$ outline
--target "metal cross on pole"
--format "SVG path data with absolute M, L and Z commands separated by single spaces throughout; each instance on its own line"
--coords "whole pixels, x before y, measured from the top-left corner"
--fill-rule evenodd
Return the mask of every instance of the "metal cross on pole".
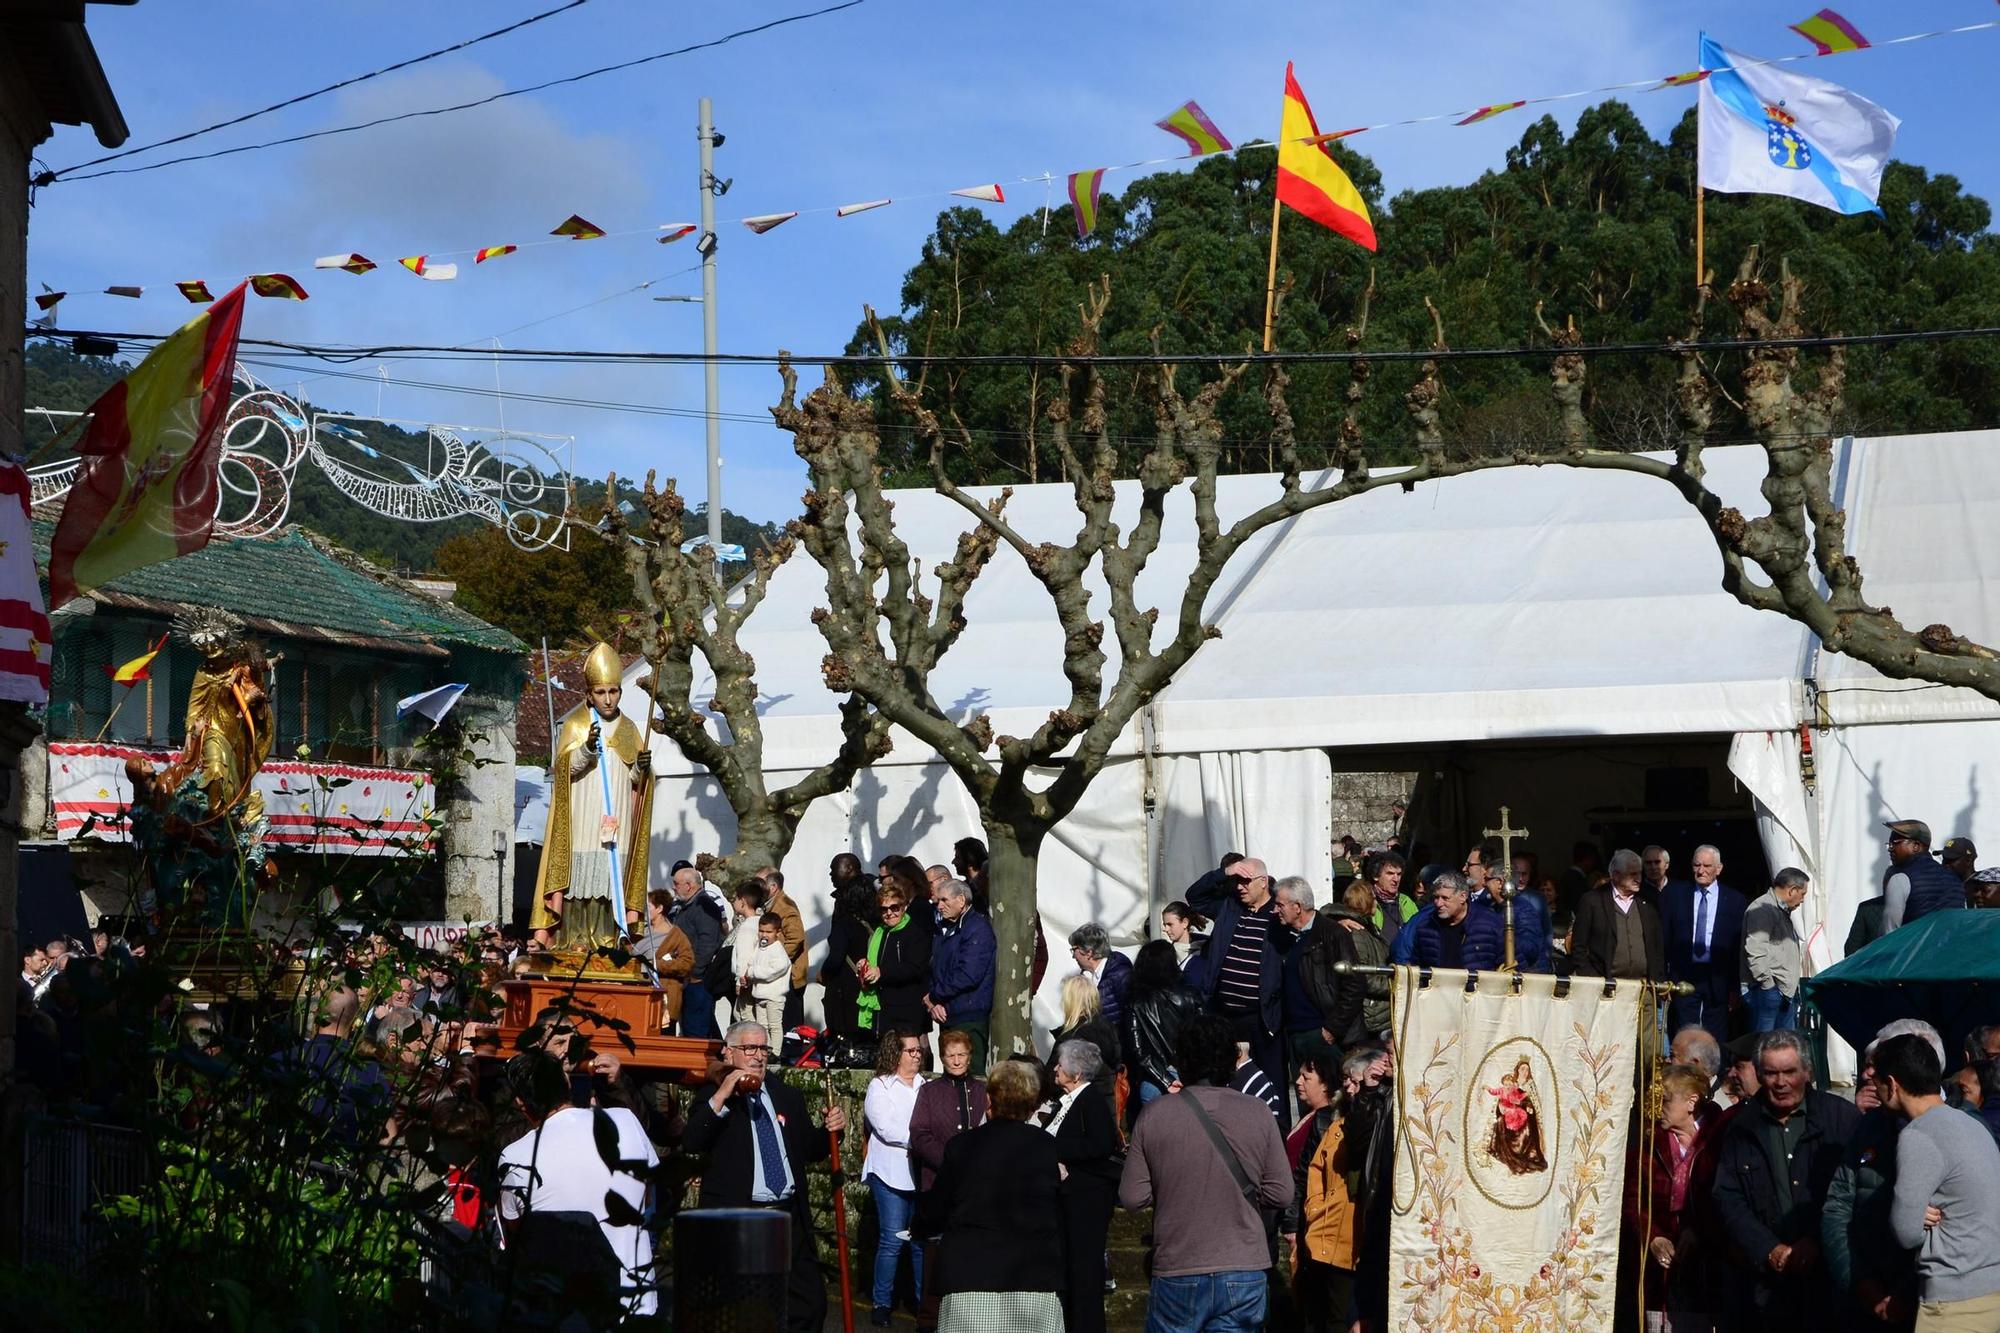
M 1514 899 L 1520 888 L 1513 881 L 1512 843 L 1514 839 L 1530 837 L 1528 830 L 1510 827 L 1510 808 L 1503 805 L 1500 809 L 1500 828 L 1484 828 L 1482 837 L 1499 837 L 1502 845 L 1505 921 L 1504 967 L 1508 972 L 1518 972 L 1514 912 Z

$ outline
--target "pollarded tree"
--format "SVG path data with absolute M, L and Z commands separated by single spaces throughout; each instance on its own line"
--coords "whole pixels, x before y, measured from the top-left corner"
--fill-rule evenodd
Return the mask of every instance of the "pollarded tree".
M 671 479 L 660 489 L 649 472 L 635 519 L 616 504 L 617 487 L 610 484 L 604 532 L 623 549 L 638 605 L 638 643 L 651 671 L 639 687 L 647 695 L 650 726 L 672 739 L 688 759 L 708 769 L 734 813 L 738 827 L 734 846 L 725 854 L 700 853 L 696 863 L 706 878 L 725 888 L 766 865 L 782 865 L 811 802 L 846 789 L 859 770 L 889 752 L 888 720 L 851 691 L 840 706 L 843 742 L 833 758 L 774 791 L 764 765 L 764 733 L 757 707 L 756 661 L 741 643 L 742 628 L 766 595 L 771 577 L 792 556 L 796 542 L 789 536 L 753 554 L 751 571 L 733 591 L 725 586 L 701 547 L 684 551 L 686 505 Z M 708 700 L 696 700 L 696 655 L 707 665 L 714 691 Z
M 973 517 L 956 559 L 937 568 L 935 605 L 896 532 L 879 465 L 875 406 L 849 395 L 835 373 L 802 401 L 788 361 L 776 417 L 812 476 L 805 516 L 791 529 L 824 571 L 829 605 L 815 615 L 829 650 L 823 666 L 829 688 L 859 696 L 938 753 L 976 800 L 991 850 L 991 904 L 1001 952 L 992 1031 L 997 1050 L 1026 1050 L 1037 858 L 1047 833 L 1076 807 L 1134 716 L 1218 630 L 1203 616 L 1209 595 L 1238 551 L 1272 524 L 1378 489 L 1514 466 L 1556 466 L 1633 472 L 1671 484 L 1708 525 L 1723 560 L 1723 586 L 1746 605 L 1800 620 L 1827 644 L 1891 675 L 1965 686 L 2000 701 L 2000 656 L 1938 624 L 1912 631 L 1861 597 L 1861 571 L 1843 551 L 1845 516 L 1831 500 L 1831 431 L 1845 379 L 1837 347 L 1810 388 L 1794 387 L 1801 286 L 1785 273 L 1775 316 L 1752 251 L 1728 294 L 1749 340 L 1741 405 L 1765 455 L 1768 516 L 1747 519 L 1706 486 L 1702 453 L 1715 387 L 1694 348 L 1683 349 L 1675 395 L 1683 425 L 1671 458 L 1594 448 L 1580 412 L 1587 361 L 1567 321 L 1551 332 L 1550 385 L 1565 429 L 1556 447 L 1466 453 L 1445 448 L 1436 414 L 1446 342 L 1442 318 L 1432 309 L 1433 350 L 1404 399 L 1419 462 L 1383 471 L 1370 465 L 1356 416 L 1366 365 L 1357 361 L 1334 459 L 1338 478 L 1318 488 L 1305 487 L 1282 363 L 1266 362 L 1260 390 L 1279 476 L 1275 496 L 1227 525 L 1215 505 L 1223 432 L 1217 407 L 1254 361 L 1225 365 L 1193 394 L 1182 393 L 1174 365 L 1158 362 L 1143 379 L 1155 426 L 1138 471 L 1140 502 L 1129 534 L 1112 518 L 1119 456 L 1105 424 L 1104 385 L 1092 356 L 1109 295 L 1108 281 L 1091 294 L 1050 402 L 1048 439 L 1070 480 L 1081 527 L 1070 544 L 1028 540 L 1006 521 L 1007 491 L 989 502 L 965 493 L 945 470 L 946 425 L 899 377 L 885 340 L 883 388 L 928 442 L 935 488 Z M 995 736 L 986 716 L 956 722 L 928 689 L 931 670 L 962 629 L 966 595 L 996 543 L 1006 545 L 1041 582 L 1064 634 L 1063 667 L 1071 697 L 1028 736 Z M 1196 563 L 1159 639 L 1160 608 L 1140 606 L 1134 588 L 1162 538 L 1168 494 L 1185 484 L 1193 494 Z M 1085 577 L 1094 568 L 1109 592 L 1108 614 L 1094 613 Z M 1107 677 L 1106 618 L 1118 656 Z

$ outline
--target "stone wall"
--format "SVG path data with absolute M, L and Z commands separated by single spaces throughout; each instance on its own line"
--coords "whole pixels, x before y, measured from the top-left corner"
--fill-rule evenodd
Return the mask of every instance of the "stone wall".
M 515 737 L 512 699 L 503 707 L 473 707 L 466 719 L 467 746 L 478 759 L 490 762 L 466 764 L 444 809 L 445 898 L 443 919 L 450 922 L 503 920 L 513 898 Z M 502 852 L 496 857 L 494 849 L 496 832 Z
M 1409 804 L 1419 774 L 1412 772 L 1336 772 L 1332 774 L 1331 828 L 1334 837 L 1350 833 L 1365 846 L 1379 845 L 1397 829 L 1394 806 Z

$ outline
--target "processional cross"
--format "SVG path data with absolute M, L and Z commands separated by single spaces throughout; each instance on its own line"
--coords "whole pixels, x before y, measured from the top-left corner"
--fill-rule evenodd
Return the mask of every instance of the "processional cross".
M 1513 839 L 1531 836 L 1527 829 L 1510 827 L 1510 808 L 1504 805 L 1500 809 L 1500 828 L 1484 828 L 1482 837 L 1496 837 L 1501 840 L 1505 881 L 1503 892 L 1505 904 L 1505 939 L 1504 968 L 1510 972 L 1518 971 L 1515 946 L 1514 900 L 1521 887 L 1513 884 L 1513 860 L 1511 848 Z

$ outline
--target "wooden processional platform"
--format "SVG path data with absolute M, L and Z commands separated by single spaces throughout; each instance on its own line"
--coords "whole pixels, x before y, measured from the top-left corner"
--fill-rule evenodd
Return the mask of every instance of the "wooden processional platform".
M 562 1002 L 579 1032 L 588 1038 L 593 1050 L 611 1053 L 627 1066 L 675 1075 L 685 1084 L 705 1082 L 710 1065 L 721 1059 L 722 1045 L 718 1040 L 663 1036 L 665 995 L 644 981 L 601 981 L 558 976 L 517 978 L 502 982 L 505 1004 L 500 1036 L 501 1050 L 511 1052 L 519 1035 L 533 1023 L 536 1013 Z

